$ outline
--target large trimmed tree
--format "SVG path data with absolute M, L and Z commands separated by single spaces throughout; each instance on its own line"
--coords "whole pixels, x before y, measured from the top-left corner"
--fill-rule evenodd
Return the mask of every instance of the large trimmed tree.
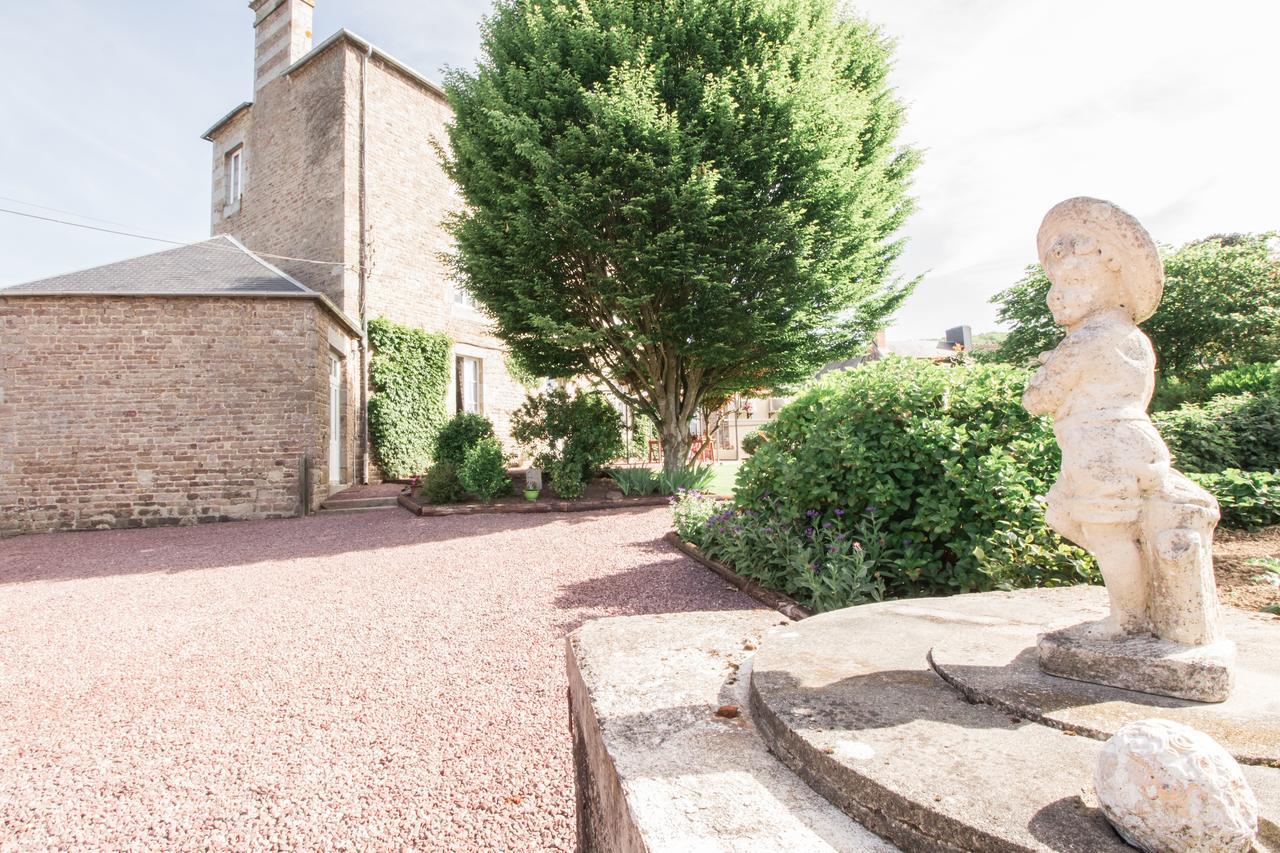
M 543 376 L 591 376 L 659 425 L 668 471 L 685 463 L 691 443 L 689 420 L 706 403 L 802 381 L 825 362 L 858 353 L 914 284 L 891 279 L 890 268 L 902 245 L 894 236 L 912 207 L 905 191 L 917 154 L 894 143 L 904 112 L 886 82 L 891 47 L 870 24 L 838 12 L 838 0 L 500 0 L 483 28 L 483 58 L 474 70 L 449 73 L 445 86 L 456 117 L 449 130 L 448 168 L 467 204 L 450 226 L 457 241 L 456 271 L 522 365 Z

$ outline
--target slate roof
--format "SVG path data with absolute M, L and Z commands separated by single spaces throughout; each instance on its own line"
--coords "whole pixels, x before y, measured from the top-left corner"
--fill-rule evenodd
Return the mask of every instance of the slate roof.
M 251 253 L 237 241 L 227 235 L 209 240 L 109 264 L 0 289 L 0 296 L 89 294 L 96 295 L 222 295 L 232 296 L 273 295 L 316 295 L 313 291 Z
M 253 253 L 232 237 L 224 235 L 208 240 L 58 276 L 0 288 L 0 298 L 32 296 L 201 296 L 257 298 L 303 298 L 317 301 L 358 338 L 363 337 L 360 325 L 320 293 L 309 288 Z

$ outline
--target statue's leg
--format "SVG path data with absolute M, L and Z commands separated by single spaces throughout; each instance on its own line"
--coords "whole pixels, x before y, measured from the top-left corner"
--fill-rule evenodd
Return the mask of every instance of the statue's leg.
M 1148 615 L 1149 588 L 1144 569 L 1143 553 L 1136 538 L 1132 525 L 1084 523 L 1080 525 L 1085 547 L 1092 552 L 1098 561 L 1111 602 L 1111 614 L 1106 621 L 1112 630 L 1127 634 L 1142 633 L 1150 630 Z

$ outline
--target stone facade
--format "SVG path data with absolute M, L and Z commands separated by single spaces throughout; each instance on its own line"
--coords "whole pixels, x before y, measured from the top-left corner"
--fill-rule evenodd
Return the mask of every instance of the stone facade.
M 344 30 L 261 87 L 254 102 L 231 115 L 206 135 L 213 143 L 213 232 L 233 235 L 255 252 L 333 262 L 329 265 L 271 259 L 287 273 L 331 299 L 343 312 L 361 321 L 378 317 L 448 335 L 455 341 L 455 356 L 481 360 L 481 409 L 509 445 L 510 415 L 525 398 L 526 390 L 507 373 L 502 343 L 492 335 L 482 314 L 458 296 L 443 257 L 452 246 L 443 221 L 463 203 L 443 168 L 435 144 L 443 145 L 451 112 L 439 88 Z M 243 190 L 239 201 L 228 199 L 228 156 L 238 148 L 242 152 Z M 362 218 L 367 266 L 361 305 Z M 456 411 L 456 388 L 449 389 L 449 411 Z
M 0 535 L 52 530 L 189 524 L 217 520 L 293 516 L 302 512 L 301 458 L 310 458 L 309 509 L 315 509 L 329 491 L 328 445 L 330 353 L 341 357 L 346 385 L 341 465 L 350 468 L 357 413 L 350 390 L 357 377 L 355 336 L 315 298 L 133 296 L 0 297 Z M 349 470 L 335 478 L 349 483 Z

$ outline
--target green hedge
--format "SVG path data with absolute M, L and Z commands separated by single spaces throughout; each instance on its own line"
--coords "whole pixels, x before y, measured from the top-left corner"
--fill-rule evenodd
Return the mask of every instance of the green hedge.
M 1048 420 L 1031 417 L 1020 404 L 1027 371 L 1003 365 L 946 367 L 901 359 L 889 359 L 830 375 L 780 411 L 738 473 L 737 504 L 726 528 L 785 530 L 801 538 L 803 547 L 816 538 L 815 524 L 831 536 L 862 537 L 868 524 L 876 527 L 876 579 L 889 597 L 1098 581 L 1097 569 L 1088 554 L 1063 540 L 1047 526 L 1040 499 L 1056 478 L 1060 457 Z
M 451 342 L 447 336 L 399 325 L 378 317 L 368 323 L 368 338 L 371 351 L 370 366 L 369 433 L 376 463 L 384 475 L 393 478 L 402 478 L 423 473 L 431 463 L 436 436 L 447 419 L 446 395 L 449 386 Z
M 1232 469 L 1251 471 L 1273 471 L 1280 467 L 1280 392 L 1215 397 L 1201 404 L 1187 404 L 1173 410 L 1155 414 L 1151 417 L 1169 448 L 1176 467 L 1188 473 L 1211 473 Z
M 1196 482 L 1215 496 L 1219 503 L 1222 515 L 1220 525 L 1225 528 L 1251 529 L 1280 524 L 1280 471 L 1244 471 L 1232 469 L 1216 473 L 1206 474 L 1188 473 L 1188 477 Z

